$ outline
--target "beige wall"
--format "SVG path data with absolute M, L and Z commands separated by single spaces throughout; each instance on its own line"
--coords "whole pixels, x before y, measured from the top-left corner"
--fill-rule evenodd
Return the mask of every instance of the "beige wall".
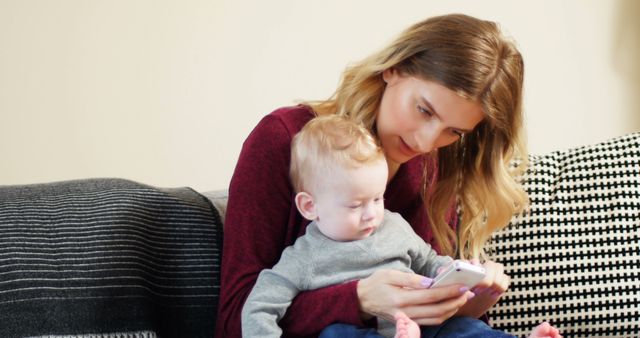
M 21 184 L 90 177 L 121 177 L 161 186 L 190 186 L 203 191 L 227 187 L 243 140 L 262 116 L 277 107 L 305 99 L 320 99 L 330 95 L 344 66 L 383 46 L 406 26 L 427 16 L 451 12 L 461 12 L 500 22 L 504 30 L 517 40 L 526 62 L 526 111 L 531 152 L 540 153 L 599 141 L 640 129 L 637 97 L 629 94 L 638 89 L 638 8 L 634 0 L 456 1 L 401 0 L 394 2 L 363 0 L 330 0 L 318 1 L 284 0 L 262 1 L 215 0 L 211 1 L 189 0 L 0 0 L 0 184 Z

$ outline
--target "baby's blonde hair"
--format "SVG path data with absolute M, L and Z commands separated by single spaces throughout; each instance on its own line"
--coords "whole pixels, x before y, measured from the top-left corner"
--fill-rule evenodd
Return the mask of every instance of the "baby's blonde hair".
M 381 160 L 385 159 L 382 149 L 368 129 L 360 124 L 336 115 L 318 116 L 306 124 L 299 133 L 294 136 L 291 147 L 291 156 L 290 175 L 293 186 L 296 192 L 313 190 L 323 176 L 327 176 L 334 168 L 355 168 Z

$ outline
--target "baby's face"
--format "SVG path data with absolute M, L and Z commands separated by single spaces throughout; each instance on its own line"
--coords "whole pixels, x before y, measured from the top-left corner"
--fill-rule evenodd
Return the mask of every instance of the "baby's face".
M 387 182 L 388 170 L 385 160 L 381 160 L 356 168 L 344 168 L 336 169 L 322 179 L 324 184 L 314 196 L 317 217 L 317 223 L 320 230 L 324 235 L 338 241 L 351 241 L 365 238 L 372 234 L 382 223 L 384 212 L 384 204 L 383 197 Z

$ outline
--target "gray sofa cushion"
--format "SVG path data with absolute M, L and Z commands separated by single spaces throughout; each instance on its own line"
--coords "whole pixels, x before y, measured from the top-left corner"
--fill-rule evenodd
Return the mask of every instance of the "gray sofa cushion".
M 526 215 L 515 218 L 509 227 L 495 235 L 489 248 L 493 253 L 493 258 L 505 265 L 506 273 L 513 278 L 510 290 L 490 314 L 494 326 L 522 336 L 542 320 L 547 320 L 558 327 L 565 337 L 640 337 L 640 264 L 640 132 L 597 144 L 531 158 L 531 167 L 525 178 L 525 186 L 531 198 L 531 211 Z
M 217 210 L 220 216 L 222 222 L 224 223 L 224 217 L 226 213 L 227 206 L 228 190 L 215 190 L 211 191 L 201 192 L 204 196 L 208 198 Z
M 0 337 L 49 336 L 53 335 L 109 337 L 116 335 L 122 337 L 213 337 L 219 288 L 219 266 L 222 240 L 221 221 L 216 210 L 205 197 L 188 188 L 161 189 L 121 179 L 93 179 L 54 183 L 0 187 L 0 324 Z

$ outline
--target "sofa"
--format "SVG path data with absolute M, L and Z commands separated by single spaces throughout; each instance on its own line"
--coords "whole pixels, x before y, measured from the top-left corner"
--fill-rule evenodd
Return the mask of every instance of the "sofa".
M 100 178 L 38 184 L 0 186 L 0 337 L 213 337 L 218 302 L 223 227 L 226 204 L 226 191 L 198 192 L 188 187 L 162 188 L 118 178 Z M 549 321 L 560 329 L 565 337 L 640 337 L 640 323 L 640 133 L 634 133 L 596 144 L 530 157 L 530 167 L 522 179 L 531 201 L 529 211 L 515 216 L 507 227 L 493 236 L 486 248 L 492 258 L 504 264 L 511 281 L 510 289 L 489 314 L 492 325 L 521 337 L 543 319 Z

